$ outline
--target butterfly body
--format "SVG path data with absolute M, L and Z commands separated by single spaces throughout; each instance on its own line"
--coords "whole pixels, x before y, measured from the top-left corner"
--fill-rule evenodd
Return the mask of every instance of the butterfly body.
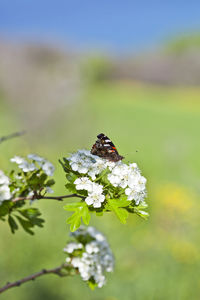
M 102 133 L 97 136 L 97 138 L 98 138 L 94 145 L 93 145 L 91 150 L 91 154 L 96 155 L 102 158 L 115 162 L 122 160 L 124 157 L 120 155 L 119 154 L 115 146 L 112 142 L 105 134 Z

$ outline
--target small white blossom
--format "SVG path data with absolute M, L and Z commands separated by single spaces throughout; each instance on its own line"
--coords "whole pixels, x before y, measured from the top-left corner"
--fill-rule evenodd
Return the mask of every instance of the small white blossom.
M 46 188 L 46 193 L 50 193 L 51 194 L 55 192 L 51 189 L 53 188 L 47 187 Z
M 93 242 L 88 243 L 85 248 L 86 252 L 90 254 L 94 253 L 98 253 L 99 251 L 98 243 L 95 241 L 91 241 Z
M 5 200 L 9 200 L 11 197 L 10 189 L 7 185 L 3 185 L 1 186 L 0 187 L 0 203 L 4 201 Z
M 74 250 L 82 249 L 83 247 L 83 245 L 81 243 L 71 242 L 70 243 L 69 242 L 63 250 L 65 250 L 63 251 L 69 253 L 73 253 Z
M 105 198 L 106 197 L 102 194 L 96 193 L 89 193 L 87 199 L 86 197 L 85 202 L 89 205 L 93 205 L 94 208 L 98 208 L 101 207 L 101 203 L 104 202 Z
M 17 156 L 14 157 L 10 159 L 11 161 L 12 162 L 17 163 L 19 168 L 23 170 L 23 172 L 27 172 L 36 170 L 37 168 L 34 163 L 30 163 L 25 160 L 24 158 Z
M 20 164 L 24 163 L 25 159 L 19 156 L 14 156 L 14 157 L 10 159 L 10 161 L 15 163 Z
M 29 154 L 27 157 L 31 160 L 33 160 L 35 163 L 29 163 L 28 161 L 21 157 L 17 156 L 11 158 L 11 162 L 13 162 L 17 163 L 19 168 L 23 170 L 24 173 L 29 172 L 37 170 L 39 168 L 37 167 L 38 164 L 40 166 L 45 173 L 45 174 L 49 176 L 53 176 L 53 175 L 55 168 L 52 163 L 51 163 L 45 159 L 35 154 Z
M 43 162 L 46 160 L 44 158 L 39 156 L 35 154 L 30 154 L 26 156 L 28 157 L 28 158 L 37 162 Z
M 9 185 L 9 179 L 4 173 L 1 169 L 0 171 L 0 185 Z
M 77 178 L 74 182 L 75 186 L 76 184 L 76 189 L 79 190 L 86 190 L 91 192 L 93 188 L 93 184 L 92 181 L 90 181 L 88 177 L 80 177 L 82 178 Z
M 18 165 L 19 168 L 23 170 L 23 172 L 26 172 L 24 173 L 32 171 L 37 170 L 37 168 L 34 163 L 29 163 L 26 161 L 25 161 Z
M 45 161 L 45 162 L 42 166 L 42 170 L 44 171 L 46 175 L 51 176 L 53 176 L 55 169 L 55 168 L 52 163 L 48 162 L 50 161 Z

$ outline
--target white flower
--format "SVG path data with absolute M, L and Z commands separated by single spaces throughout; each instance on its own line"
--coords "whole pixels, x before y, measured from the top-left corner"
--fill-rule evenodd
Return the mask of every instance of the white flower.
M 142 202 L 143 202 L 145 197 L 146 197 L 146 192 L 144 191 L 138 192 L 130 188 L 128 188 L 125 190 L 125 194 L 128 196 L 127 200 L 135 200 L 136 205 L 137 205 Z
M 19 168 L 23 170 L 23 172 L 26 172 L 24 173 L 32 171 L 37 170 L 37 168 L 34 163 L 28 163 L 28 162 L 24 160 L 25 161 L 18 165 Z
M 50 193 L 51 194 L 55 192 L 50 188 L 50 187 L 46 187 L 46 193 Z
M 88 173 L 89 176 L 94 180 L 96 179 L 96 175 L 100 174 L 101 172 L 109 166 L 111 166 L 111 162 L 108 161 L 90 153 L 90 151 L 86 150 L 82 149 L 84 150 L 79 150 L 75 153 L 74 153 L 68 158 L 67 159 L 73 171 L 76 171 L 82 174 L 84 174 Z
M 25 159 L 19 156 L 15 156 L 9 160 L 12 162 L 16 162 L 14 163 L 20 164 L 24 163 Z
M 55 168 L 52 163 L 48 162 L 50 161 L 45 161 L 43 165 L 42 164 L 42 169 L 45 173 L 45 174 L 49 176 L 53 176 L 55 169 Z
M 128 184 L 129 187 L 134 189 L 134 190 L 139 192 L 143 190 L 145 190 L 146 181 L 147 181 L 145 177 L 144 177 L 139 174 L 135 175 L 137 176 L 133 176 L 133 175 L 129 177 Z
M 9 179 L 4 173 L 1 169 L 0 171 L 0 185 L 9 185 Z
M 37 162 L 43 162 L 46 160 L 44 158 L 39 156 L 35 154 L 30 154 L 26 156 L 28 157 L 28 158 Z
M 69 242 L 63 250 L 65 250 L 63 251 L 69 253 L 73 253 L 74 250 L 81 249 L 83 248 L 83 245 L 81 243 L 71 242 L 70 243 Z
M 91 241 L 93 242 L 88 243 L 85 248 L 86 252 L 90 254 L 94 253 L 98 253 L 99 251 L 98 243 L 95 241 Z
M 11 197 L 10 188 L 6 185 L 2 185 L 4 186 L 0 186 L 0 203 L 4 201 L 5 200 L 9 200 Z
M 23 170 L 23 172 L 27 172 L 36 170 L 37 168 L 34 163 L 30 163 L 25 160 L 24 158 L 17 156 L 14 157 L 10 159 L 12 163 L 13 162 L 17 163 L 19 168 Z
M 93 185 L 93 184 L 89 179 L 88 177 L 80 177 L 82 178 L 77 178 L 74 182 L 75 186 L 76 184 L 76 189 L 79 190 L 83 190 L 92 191 Z
M 46 175 L 51 176 L 53 175 L 55 169 L 53 165 L 50 162 L 43 158 L 35 154 L 30 154 L 27 156 L 30 160 L 34 160 L 42 169 L 46 174 Z M 16 156 L 12 158 L 11 157 L 11 162 L 13 162 L 17 163 L 19 168 L 23 170 L 23 172 L 30 172 L 38 169 L 35 163 L 30 163 L 22 157 Z
M 96 193 L 89 193 L 88 197 L 85 200 L 85 202 L 89 205 L 93 205 L 94 208 L 98 208 L 101 207 L 101 203 L 104 202 L 105 198 L 106 197 L 102 194 Z

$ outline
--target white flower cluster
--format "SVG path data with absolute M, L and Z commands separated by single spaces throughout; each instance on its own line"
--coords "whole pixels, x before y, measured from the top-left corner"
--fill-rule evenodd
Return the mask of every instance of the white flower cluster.
M 109 172 L 107 176 L 110 183 L 115 187 L 119 187 L 123 188 L 126 195 L 128 201 L 134 200 L 137 205 L 143 201 L 146 196 L 146 178 L 141 175 L 138 167 L 136 163 L 128 164 L 130 165 L 125 164 L 121 161 L 115 162 L 110 161 L 91 154 L 89 150 L 79 150 L 73 154 L 67 159 L 73 171 L 76 171 L 81 174 L 84 174 L 84 177 L 77 178 L 74 182 L 77 190 L 85 190 L 89 193 L 85 200 L 88 205 L 92 205 L 96 208 L 101 207 L 102 202 L 104 202 L 105 198 L 103 191 L 103 186 L 92 181 L 86 176 L 88 176 L 93 180 L 95 180 L 97 175 L 98 175 L 104 170 L 108 167 Z
M 69 255 L 66 260 L 68 264 L 69 263 L 75 268 L 77 268 L 81 276 L 84 281 L 92 280 L 92 278 L 100 289 L 105 283 L 105 277 L 104 272 L 112 272 L 114 267 L 114 258 L 110 248 L 104 235 L 98 231 L 93 227 L 84 228 L 86 227 L 79 227 L 81 228 L 71 234 L 79 241 L 77 242 L 70 242 L 64 249 Z M 73 256 L 73 252 L 78 249 L 82 249 L 80 256 Z M 84 236 L 87 242 L 83 244 L 79 242 L 80 235 L 84 240 Z
M 21 157 L 17 156 L 11 158 L 11 162 L 17 163 L 18 167 L 24 171 L 22 172 L 27 172 L 34 171 L 38 169 L 37 165 L 34 163 L 36 163 L 41 167 L 45 174 L 49 176 L 53 176 L 53 175 L 55 168 L 52 163 L 51 163 L 47 160 L 37 155 L 33 154 L 28 154 L 27 158 L 35 162 L 29 162 L 25 159 Z
M 77 190 L 86 190 L 88 191 L 88 195 L 85 200 L 85 202 L 89 205 L 93 205 L 93 207 L 97 208 L 101 207 L 101 203 L 104 202 L 105 198 L 106 197 L 102 194 L 103 192 L 103 186 L 94 182 L 93 182 L 87 177 L 80 177 L 82 178 L 77 178 L 74 182 L 75 185 Z
M 5 200 L 9 200 L 11 198 L 11 194 L 9 186 L 9 178 L 5 175 L 3 171 L 0 170 L 0 204 Z
M 82 149 L 84 150 L 79 150 L 75 153 L 74 153 L 68 158 L 67 159 L 73 171 L 76 171 L 82 174 L 86 174 L 86 173 L 94 180 L 96 179 L 96 175 L 100 174 L 102 171 L 108 167 L 111 167 L 115 165 L 115 163 L 101 158 L 95 155 L 92 155 L 89 150 L 86 150 Z
M 146 178 L 141 175 L 138 167 L 136 163 L 134 163 L 127 165 L 123 163 L 121 161 L 117 163 L 116 164 L 114 168 L 113 167 L 110 174 L 108 174 L 108 179 L 113 186 L 118 187 L 125 189 L 125 193 L 128 197 L 127 196 L 127 200 L 135 200 L 136 205 L 143 201 L 146 196 Z

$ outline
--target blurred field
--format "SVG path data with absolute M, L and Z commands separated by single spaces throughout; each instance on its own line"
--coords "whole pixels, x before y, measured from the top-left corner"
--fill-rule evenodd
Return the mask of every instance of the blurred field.
M 200 289 L 200 243 L 199 194 L 200 162 L 199 158 L 200 148 L 199 130 L 200 126 L 200 88 L 187 87 L 162 87 L 127 82 L 105 83 L 89 87 L 73 107 L 59 110 L 42 131 L 28 132 L 26 136 L 0 144 L 0 168 L 4 170 L 12 168 L 8 159 L 17 154 L 25 155 L 31 152 L 35 152 L 48 158 L 57 166 L 55 195 L 65 193 L 64 182 L 64 175 L 57 161 L 62 156 L 82 148 L 90 148 L 99 132 L 104 132 L 112 139 L 121 154 L 126 157 L 126 161 L 137 162 L 148 180 L 148 200 L 150 216 L 149 221 L 144 221 L 135 216 L 130 216 L 127 225 L 121 225 L 113 215 L 107 215 L 103 218 L 93 217 L 92 224 L 105 233 L 115 254 L 116 262 L 115 272 L 109 276 L 107 284 L 104 288 L 91 292 L 79 277 L 61 279 L 50 275 L 9 291 L 2 295 L 1 299 L 19 300 L 52 299 L 80 299 L 84 294 L 84 299 L 106 300 L 153 299 L 199 299 Z M 62 250 L 66 242 L 69 229 L 65 223 L 66 213 L 62 208 L 63 203 L 46 202 L 42 201 L 38 204 L 46 220 L 45 228 L 36 231 L 35 237 L 31 237 L 21 231 L 13 236 L 5 224 L 1 224 L 0 238 L 1 242 L 0 253 L 0 280 L 1 284 L 18 279 L 42 269 L 58 265 L 65 259 Z M 0 135 L 8 134 L 18 129 L 23 129 L 23 125 L 15 113 L 15 108 L 7 103 L 5 97 L 0 97 Z

